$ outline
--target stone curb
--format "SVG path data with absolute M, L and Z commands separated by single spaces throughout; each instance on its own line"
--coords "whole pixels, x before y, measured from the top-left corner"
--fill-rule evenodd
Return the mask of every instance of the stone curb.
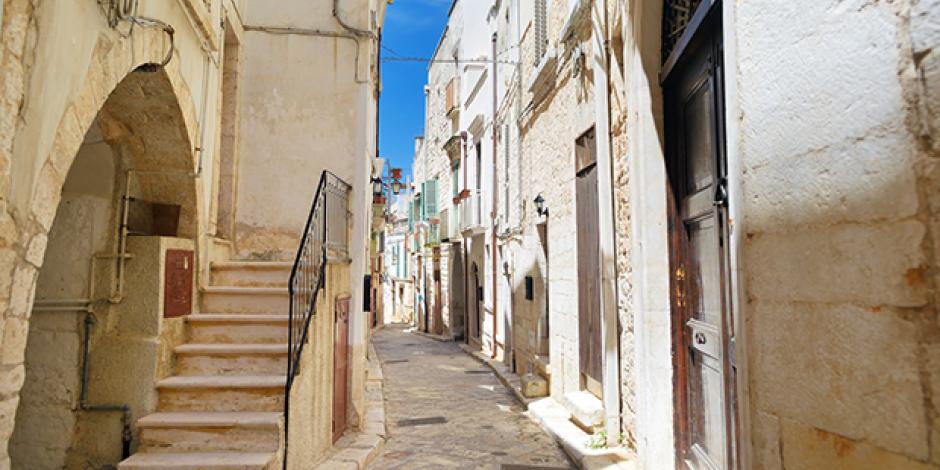
M 634 458 L 624 449 L 589 449 L 585 445 L 591 437 L 571 422 L 569 412 L 552 397 L 528 398 L 523 395 L 521 389 L 521 378 L 510 370 L 508 366 L 494 360 L 464 344 L 458 344 L 461 350 L 482 364 L 491 368 L 499 380 L 528 411 L 527 416 L 553 438 L 577 466 L 584 470 L 633 470 L 637 468 Z
M 477 361 L 487 366 L 493 370 L 498 379 L 506 388 L 510 390 L 518 402 L 526 409 L 528 409 L 529 404 L 536 400 L 525 397 L 522 392 L 520 377 L 512 372 L 509 367 L 497 361 L 491 359 L 481 352 L 475 350 L 470 346 L 462 343 L 458 345 L 464 352 Z
M 410 332 L 439 342 L 454 342 L 453 338 L 440 335 L 436 335 L 419 331 L 416 329 Z
M 381 364 L 371 340 L 368 347 L 368 374 L 366 384 L 366 410 L 362 429 L 357 432 L 344 435 L 334 446 L 333 452 L 326 460 L 314 468 L 322 470 L 363 470 L 381 454 L 388 436 L 385 408 L 384 381 Z M 375 391 L 374 396 L 370 397 L 370 391 Z

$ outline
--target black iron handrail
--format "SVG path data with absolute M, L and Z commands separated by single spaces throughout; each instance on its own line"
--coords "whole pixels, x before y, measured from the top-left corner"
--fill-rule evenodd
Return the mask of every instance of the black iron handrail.
M 289 429 L 290 394 L 293 382 L 299 371 L 300 358 L 307 340 L 311 321 L 316 312 L 317 298 L 325 284 L 327 262 L 330 255 L 346 257 L 348 253 L 348 197 L 351 186 L 331 172 L 323 171 L 320 178 L 290 275 L 288 286 L 289 290 L 288 362 L 284 404 L 285 419 L 284 424 L 285 441 L 283 458 L 284 468 L 287 469 L 287 448 Z

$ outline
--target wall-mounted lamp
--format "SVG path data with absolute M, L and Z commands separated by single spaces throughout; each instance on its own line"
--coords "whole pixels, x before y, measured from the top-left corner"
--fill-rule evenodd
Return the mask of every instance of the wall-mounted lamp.
M 373 192 L 373 196 L 379 197 L 383 195 L 383 183 L 381 178 L 372 178 Z
M 549 212 L 549 208 L 545 206 L 545 200 L 540 192 L 534 200 L 535 207 L 537 212 L 539 216 L 547 216 Z

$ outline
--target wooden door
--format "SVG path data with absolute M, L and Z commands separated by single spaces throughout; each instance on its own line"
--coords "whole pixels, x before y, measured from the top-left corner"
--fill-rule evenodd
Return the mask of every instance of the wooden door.
M 600 393 L 599 386 L 602 381 L 602 371 L 600 291 L 600 263 L 598 185 L 598 179 L 593 128 L 577 140 L 576 147 L 576 179 L 577 255 L 579 323 L 579 348 L 580 372 L 584 376 L 586 388 L 598 394 Z
M 334 341 L 333 413 L 332 429 L 334 442 L 340 438 L 346 429 L 347 421 L 348 375 L 348 357 L 349 315 L 350 299 L 346 297 L 336 300 L 335 308 Z
M 720 25 L 714 20 L 700 24 L 696 39 L 676 62 L 664 84 L 666 112 L 666 150 L 671 192 L 669 201 L 670 215 L 671 288 L 676 364 L 679 382 L 677 406 L 679 457 L 686 467 L 696 470 L 723 470 L 736 468 L 733 342 L 733 319 L 729 304 L 727 239 L 728 235 L 726 172 L 722 107 L 723 93 L 722 86 Z

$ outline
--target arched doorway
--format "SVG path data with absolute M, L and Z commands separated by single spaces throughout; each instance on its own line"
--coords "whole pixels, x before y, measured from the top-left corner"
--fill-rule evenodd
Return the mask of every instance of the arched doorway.
M 153 385 L 161 373 L 161 311 L 152 298 L 137 295 L 142 289 L 139 272 L 159 272 L 161 258 L 143 256 L 138 250 L 144 238 L 170 237 L 193 240 L 197 235 L 196 176 L 189 128 L 178 91 L 178 70 L 147 65 L 128 73 L 112 90 L 99 98 L 100 109 L 78 125 L 85 133 L 74 142 L 59 140 L 51 159 L 58 159 L 66 175 L 61 186 L 37 188 L 36 192 L 52 193 L 54 212 L 45 253 L 39 272 L 26 345 L 25 377 L 9 447 L 14 469 L 101 468 L 117 464 L 134 447 L 133 420 L 152 410 L 157 402 Z M 109 65 L 124 68 L 122 51 L 109 47 L 95 52 L 95 59 L 101 61 L 90 69 L 86 82 L 108 83 L 96 75 Z

